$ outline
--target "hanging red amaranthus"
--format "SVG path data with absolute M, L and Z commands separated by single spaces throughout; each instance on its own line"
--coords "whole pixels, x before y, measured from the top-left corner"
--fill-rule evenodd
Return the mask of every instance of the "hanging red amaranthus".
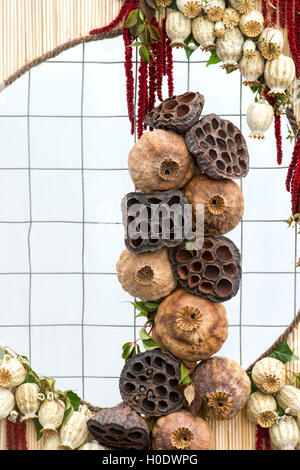
M 270 440 L 269 433 L 268 429 L 262 428 L 261 426 L 257 425 L 256 430 L 256 450 L 271 450 L 271 445 Z
M 129 8 L 131 11 L 132 4 L 132 0 L 125 0 L 124 4 L 122 6 L 118 15 L 117 16 L 110 24 L 100 28 L 98 28 L 91 30 L 89 34 L 93 35 L 96 34 L 100 34 L 108 32 L 114 29 L 123 19 L 128 12 Z
M 297 47 L 299 48 L 300 40 L 300 0 L 296 0 L 295 7 L 295 39 Z
M 281 116 L 277 113 L 276 109 L 274 109 L 275 113 L 274 126 L 276 143 L 277 155 L 277 161 L 278 165 L 281 165 L 283 157 L 282 143 L 281 124 Z M 263 94 L 266 99 L 273 108 L 274 108 L 275 102 L 275 98 L 268 95 L 269 89 L 267 88 L 263 88 Z
M 272 6 L 271 21 L 272 25 L 276 27 L 277 21 L 277 0 L 272 0 Z
M 294 215 L 300 213 L 300 139 L 298 138 L 294 148 L 292 159 L 289 167 L 287 176 L 286 181 L 286 188 L 288 192 L 291 192 L 292 198 L 292 214 Z
M 144 118 L 146 114 L 147 108 L 147 94 L 148 86 L 147 88 L 148 72 L 148 64 L 141 59 L 140 58 L 139 75 L 139 91 L 138 104 L 137 127 L 137 135 L 139 140 L 143 132 L 144 128 Z
M 15 450 L 15 439 L 14 428 L 15 426 L 11 421 L 7 420 L 6 423 L 6 449 L 9 450 Z
M 162 93 L 163 73 L 164 48 L 163 39 L 163 35 L 162 31 L 159 26 L 158 22 L 156 18 L 153 18 L 152 23 L 157 29 L 160 37 L 160 41 L 155 43 L 155 57 L 156 79 L 156 86 L 157 96 L 160 101 L 163 101 Z M 149 110 L 149 111 L 153 109 L 153 107 Z
M 288 33 L 288 37 L 289 45 L 292 57 L 295 63 L 296 69 L 296 74 L 298 78 L 300 75 L 300 57 L 298 49 L 296 45 L 295 38 L 295 26 L 297 26 L 297 22 L 294 16 L 295 4 L 295 0 L 288 0 L 286 7 L 286 18 Z M 295 16 L 300 16 L 296 14 Z M 297 31 L 297 35 L 299 34 Z
M 264 17 L 265 21 L 267 18 L 267 0 L 262 0 L 262 13 Z
M 279 0 L 279 13 L 280 25 L 283 29 L 285 27 L 285 23 L 286 9 L 286 0 Z

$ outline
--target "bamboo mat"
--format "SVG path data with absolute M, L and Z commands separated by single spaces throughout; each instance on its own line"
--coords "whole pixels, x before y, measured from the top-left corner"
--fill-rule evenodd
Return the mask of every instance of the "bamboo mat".
M 102 26 L 109 23 L 117 14 L 122 3 L 118 0 L 0 0 L 0 82 L 6 80 L 11 75 L 27 63 L 36 58 L 71 40 L 87 35 L 92 28 Z M 255 426 L 247 421 L 244 410 L 234 420 L 226 422 L 209 421 L 214 433 L 214 449 L 223 450 L 247 450 L 255 449 Z M 31 421 L 27 426 L 27 438 L 28 448 L 35 450 L 43 448 L 43 439 L 37 443 L 34 426 Z M 300 324 L 294 330 L 288 341 L 291 348 L 299 358 L 300 354 Z M 293 373 L 300 370 L 300 361 L 294 361 L 287 364 L 287 382 L 291 377 Z M 0 450 L 6 449 L 5 426 L 5 421 L 0 421 Z M 289 54 L 287 42 L 287 34 L 285 30 L 285 46 L 284 53 Z M 297 103 L 296 110 L 297 115 L 300 119 L 300 105 Z M 257 7 L 260 8 L 260 0 L 256 0 Z

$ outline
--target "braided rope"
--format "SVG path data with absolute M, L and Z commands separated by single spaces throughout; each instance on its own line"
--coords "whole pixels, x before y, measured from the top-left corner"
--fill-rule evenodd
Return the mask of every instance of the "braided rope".
M 294 112 L 293 108 L 287 108 L 286 111 L 286 115 L 287 117 L 293 132 L 296 138 L 298 139 L 299 137 L 297 120 L 296 116 Z M 296 137 L 297 132 L 298 134 Z
M 15 72 L 9 77 L 4 82 L 0 83 L 0 91 L 4 90 L 7 87 L 13 83 L 19 78 L 33 68 L 50 59 L 52 59 L 67 50 L 81 44 L 99 40 L 108 39 L 114 38 L 122 35 L 122 29 L 120 28 L 112 31 L 95 35 L 89 35 L 80 37 L 67 42 L 44 54 L 29 62 L 23 66 Z

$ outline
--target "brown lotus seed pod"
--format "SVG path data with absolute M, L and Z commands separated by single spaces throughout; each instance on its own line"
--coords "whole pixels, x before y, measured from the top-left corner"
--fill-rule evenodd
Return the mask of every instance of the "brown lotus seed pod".
M 248 173 L 249 169 L 249 156 L 246 142 L 241 132 L 232 122 L 222 119 L 215 114 L 210 114 L 205 116 L 186 133 L 185 139 L 188 149 L 195 157 L 198 166 L 205 174 L 214 179 L 229 179 L 245 177 Z
M 204 205 L 204 225 L 203 227 L 205 235 L 223 235 L 232 230 L 237 226 L 241 219 L 244 211 L 244 201 L 241 189 L 236 183 L 230 180 L 213 180 L 204 175 L 194 176 L 186 186 L 183 191 L 188 200 L 193 205 L 193 212 L 194 224 L 196 217 L 198 205 Z M 201 227 L 197 227 L 197 235 L 203 235 Z
M 127 361 L 121 373 L 119 385 L 122 399 L 132 407 L 136 411 L 147 416 L 162 416 L 178 410 L 183 406 L 183 395 L 175 388 L 178 386 L 181 374 L 181 369 L 180 364 L 173 356 L 158 349 L 153 350 L 138 354 Z
M 216 304 L 206 299 L 191 294 L 182 288 L 178 288 L 160 303 L 155 320 L 155 334 L 159 344 L 165 349 L 171 353 L 180 360 L 189 362 L 203 360 L 207 359 L 218 351 L 226 340 L 228 335 L 228 324 L 225 307 L 221 304 Z
M 229 300 L 238 293 L 241 277 L 241 262 L 239 250 L 233 242 L 226 237 L 221 236 L 219 237 L 204 237 L 203 244 L 200 249 L 187 250 L 185 242 L 170 250 L 170 258 L 174 274 L 178 281 L 188 292 L 208 299 L 214 302 L 220 302 Z
M 157 300 L 167 295 L 176 288 L 177 282 L 174 277 L 168 255 L 168 251 L 165 247 L 155 251 L 135 254 L 126 249 L 121 254 L 116 266 L 117 270 L 118 279 L 124 290 L 132 296 L 146 301 Z
M 154 450 L 207 450 L 211 449 L 213 438 L 212 430 L 203 418 L 198 417 L 194 417 L 189 411 L 183 410 L 158 419 L 152 431 L 152 445 Z
M 128 162 L 130 174 L 136 188 L 142 192 L 163 191 L 182 188 L 192 177 L 194 168 L 194 160 L 187 148 L 183 137 L 173 132 L 162 130 L 156 130 L 152 132 L 147 132 L 143 134 L 139 141 L 135 144 L 130 152 Z
M 102 445 L 112 449 L 128 449 L 147 450 L 149 447 L 149 432 L 148 427 L 144 419 L 139 416 L 132 408 L 124 403 L 121 403 L 115 407 L 101 410 L 94 416 L 88 420 L 87 424 L 90 434 Z
M 133 192 L 128 194 L 122 199 L 122 205 L 123 224 L 125 231 L 125 244 L 128 249 L 134 253 L 138 253 L 155 250 L 164 246 L 172 247 L 181 243 L 185 236 L 185 232 L 184 227 L 190 225 L 190 219 L 187 213 L 183 218 L 184 205 L 187 204 L 187 200 L 182 192 L 178 190 L 173 190 L 154 194 Z
M 228 358 L 215 356 L 199 364 L 192 375 L 192 383 L 199 394 L 206 397 L 208 406 L 208 416 L 220 420 L 227 420 L 231 419 L 245 406 L 251 392 L 251 385 L 250 380 L 243 368 L 234 360 Z
M 204 105 L 204 96 L 197 92 L 186 92 L 185 94 L 170 97 L 165 100 L 156 108 L 147 114 L 145 118 L 145 122 L 149 127 L 157 129 L 166 129 L 175 131 L 180 133 L 184 133 L 198 121 Z

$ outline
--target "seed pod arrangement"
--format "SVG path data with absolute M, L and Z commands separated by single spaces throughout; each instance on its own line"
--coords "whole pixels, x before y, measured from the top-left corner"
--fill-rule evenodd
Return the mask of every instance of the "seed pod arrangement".
M 187 146 L 189 150 L 195 157 L 198 167 L 209 177 L 215 179 L 224 179 L 241 178 L 246 176 L 249 170 L 249 156 L 246 142 L 240 130 L 229 120 L 225 120 L 214 114 L 210 114 L 205 116 L 186 133 L 185 140 Z
M 199 417 L 195 417 L 187 411 L 179 411 L 158 419 L 154 427 L 152 434 L 152 444 L 154 450 L 209 450 L 212 445 L 212 432 L 209 426 L 205 420 Z
M 181 286 L 191 293 L 208 299 L 214 302 L 220 302 L 228 300 L 238 293 L 241 277 L 241 263 L 239 250 L 232 241 L 225 237 L 220 236 L 218 237 L 204 237 L 201 248 L 197 249 L 196 247 L 192 250 L 187 250 L 184 243 L 175 248 L 170 251 L 170 258 L 174 274 Z
M 265 139 L 264 133 L 268 130 L 272 123 L 274 116 L 274 111 L 272 106 L 268 104 L 265 100 L 260 100 L 253 103 L 248 107 L 247 114 L 247 122 L 250 129 L 251 133 L 249 137 L 257 139 Z
M 41 405 L 40 410 L 39 408 L 38 418 L 42 428 L 41 432 L 45 433 L 46 432 L 57 433 L 58 428 L 60 427 L 63 421 L 65 409 L 65 404 L 60 400 L 54 400 L 56 399 L 50 400 L 46 399 Z
M 60 441 L 59 450 L 74 450 L 78 448 L 83 445 L 86 441 L 88 437 L 88 430 L 87 425 L 88 417 L 84 413 L 79 411 L 75 411 L 69 419 L 63 425 L 60 430 Z
M 87 426 L 90 433 L 100 444 L 110 449 L 126 449 L 147 450 L 149 447 L 149 432 L 148 427 L 144 419 L 137 414 L 131 407 L 124 403 L 121 403 L 115 407 L 101 410 L 88 420 Z
M 176 3 L 179 10 L 188 18 L 192 19 L 199 15 L 202 9 L 202 1 L 200 0 L 176 0 Z
M 216 42 L 216 53 L 223 63 L 221 67 L 230 71 L 240 68 L 238 63 L 242 55 L 243 44 L 244 42 L 244 38 L 239 28 L 235 27 L 232 29 L 227 29 L 224 37 L 218 38 Z
M 171 11 L 167 17 L 166 26 L 166 31 L 168 36 L 171 41 L 171 47 L 181 48 L 186 47 L 185 40 L 190 36 L 191 32 L 191 20 L 185 16 L 179 11 Z
M 264 29 L 259 38 L 258 47 L 262 54 L 265 59 L 271 61 L 278 58 L 282 52 L 284 43 L 283 36 L 282 32 L 278 29 L 269 27 Z
M 250 86 L 257 86 L 259 82 L 258 83 L 258 79 L 262 76 L 264 72 L 265 62 L 260 52 L 256 50 L 249 56 L 244 53 L 242 58 L 239 64 L 241 73 L 243 77 L 243 84 Z
M 193 20 L 192 27 L 192 31 L 194 39 L 200 44 L 201 48 L 205 51 L 209 51 L 215 49 L 215 27 L 214 23 L 207 18 L 208 17 L 200 16 Z
M 225 0 L 207 0 L 206 5 L 203 7 L 206 13 L 209 20 L 213 22 L 216 22 L 220 21 L 223 17 L 225 10 Z
M 121 254 L 117 266 L 118 279 L 124 290 L 132 296 L 146 301 L 157 300 L 167 295 L 176 288 L 177 283 L 174 277 L 168 255 L 168 251 L 165 247 L 158 250 L 144 253 L 135 254 L 125 249 Z
M 257 388 L 262 392 L 268 394 L 273 394 L 278 392 L 283 386 L 285 382 L 285 370 L 284 366 L 282 362 L 274 358 L 266 357 L 257 362 L 253 368 L 252 373 L 252 378 Z
M 250 11 L 253 11 L 255 7 L 255 0 L 229 0 L 230 5 L 235 9 L 241 14 L 248 14 L 252 12 Z
M 285 410 L 289 414 L 296 417 L 300 417 L 300 390 L 292 385 L 284 385 L 276 394 L 276 400 L 280 407 Z
M 277 403 L 273 396 L 262 393 L 262 392 L 257 391 L 251 394 L 247 402 L 247 418 L 252 422 L 264 428 L 269 428 L 275 423 L 277 415 L 276 411 L 277 407 Z
M 251 38 L 253 37 L 254 38 L 258 36 L 262 33 L 264 25 L 264 19 L 262 13 L 257 10 L 253 10 L 249 13 L 246 13 L 241 16 L 239 26 L 242 33 Z
M 238 26 L 240 18 L 239 14 L 238 13 L 235 9 L 231 8 L 226 8 L 224 12 L 222 21 L 223 21 L 225 27 L 229 29 L 233 29 Z
M 153 191 L 179 189 L 183 187 L 192 177 L 194 165 L 193 159 L 187 148 L 183 137 L 173 132 L 162 130 L 154 130 L 156 131 L 144 133 L 140 140 L 136 143 L 130 152 L 128 162 L 130 175 L 134 183 L 136 188 L 144 192 Z
M 170 247 L 179 245 L 185 237 L 185 226 L 187 230 L 190 225 L 190 218 L 188 213 L 183 218 L 184 206 L 187 202 L 183 193 L 178 190 L 172 190 L 170 191 L 151 193 L 143 193 L 133 192 L 126 195 L 123 199 L 121 204 L 123 219 L 123 224 L 125 231 L 125 244 L 128 249 L 134 253 L 138 253 L 156 250 L 164 246 Z
M 295 77 L 295 65 L 293 59 L 281 53 L 278 58 L 271 61 L 267 61 L 266 63 L 264 75 L 267 84 L 270 89 L 268 94 L 271 96 L 279 96 L 284 97 L 286 94 L 286 89 L 288 89 L 293 82 Z
M 38 400 L 39 386 L 34 383 L 26 383 L 18 386 L 16 390 L 16 402 L 19 409 L 23 416 L 21 418 L 21 422 L 30 419 L 37 418 L 37 412 L 40 406 L 40 401 Z
M 299 442 L 300 436 L 300 431 L 297 424 L 295 419 L 291 416 L 285 416 L 276 423 L 269 429 L 269 433 L 271 442 L 274 447 L 279 450 L 294 450 Z
M 192 205 L 194 220 L 196 220 L 197 213 L 199 205 L 204 208 L 204 220 L 203 227 L 205 235 L 224 235 L 238 225 L 243 214 L 244 208 L 244 202 L 242 193 L 240 187 L 234 182 L 230 180 L 213 180 L 204 175 L 200 175 L 194 177 L 187 185 L 184 189 L 184 193 L 189 201 Z M 202 228 L 200 227 L 195 229 L 201 233 Z
M 206 361 L 202 362 L 197 366 L 192 375 L 192 383 L 199 394 L 207 398 L 208 412 L 208 416 L 220 420 L 228 420 L 233 418 L 246 404 L 251 391 L 251 387 L 250 380 L 243 368 L 235 361 L 229 358 L 214 356 Z
M 137 412 L 149 416 L 162 416 L 178 410 L 183 406 L 183 396 L 177 389 L 180 378 L 180 363 L 171 355 L 156 349 L 138 354 L 126 362 L 120 377 L 120 393 L 123 400 Z
M 0 364 L 0 387 L 9 388 L 13 388 L 23 383 L 25 379 L 26 375 L 26 371 L 24 367 L 18 359 L 14 357 L 5 357 Z
M 208 300 L 189 293 L 184 288 L 179 288 L 163 300 L 159 307 L 155 320 L 155 332 L 158 343 L 166 350 L 182 361 L 197 361 L 207 359 L 218 351 L 226 340 L 228 335 L 228 323 L 224 306 L 220 303 L 216 304 Z
M 180 134 L 184 133 L 198 121 L 204 105 L 204 98 L 201 93 L 187 92 L 183 94 L 171 97 L 165 100 L 156 108 L 147 114 L 145 118 L 145 121 L 148 126 L 155 129 L 159 129 L 172 130 Z

